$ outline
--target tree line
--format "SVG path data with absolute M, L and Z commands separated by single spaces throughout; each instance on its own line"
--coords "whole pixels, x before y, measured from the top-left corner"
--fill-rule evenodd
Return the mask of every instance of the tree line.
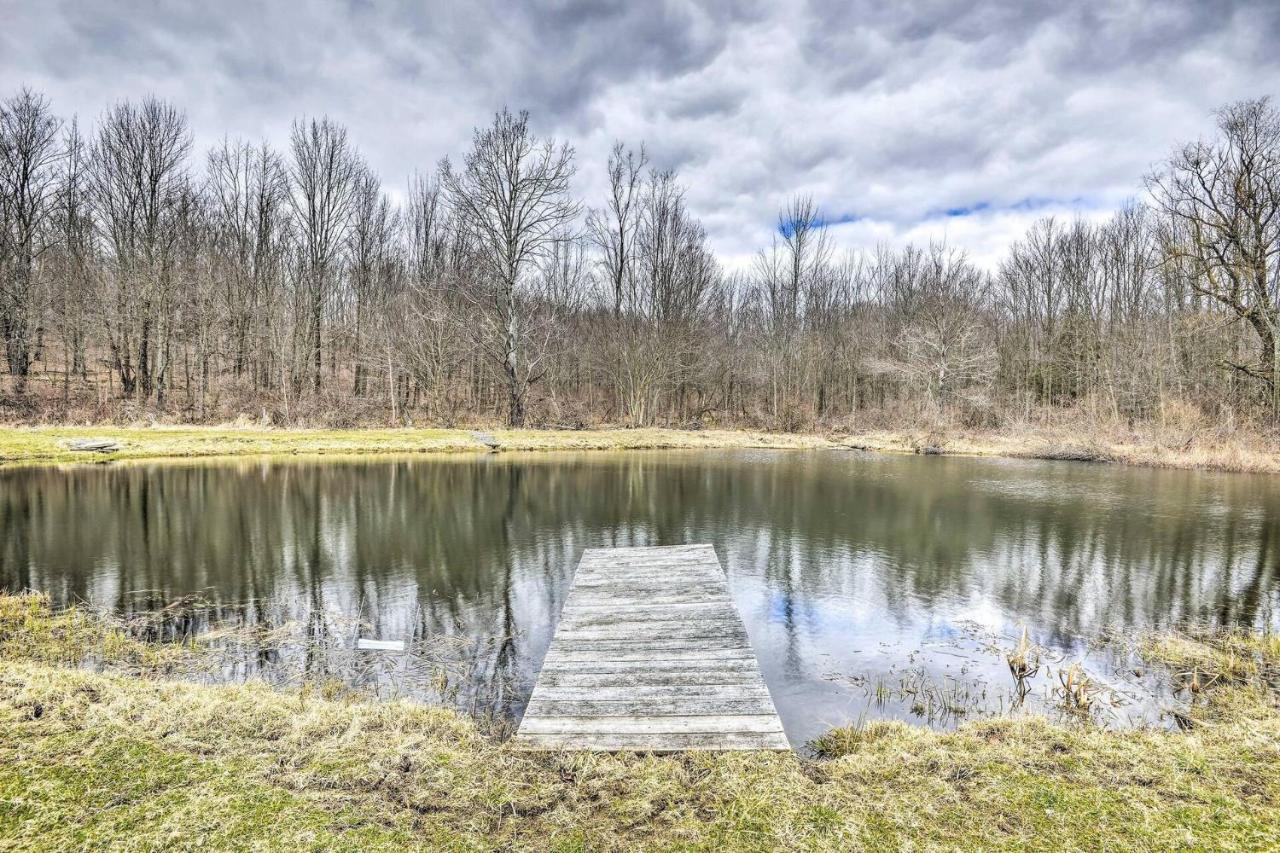
M 716 259 L 676 172 L 652 165 L 643 146 L 615 145 L 607 161 L 607 194 L 594 200 L 574 196 L 575 149 L 531 131 L 528 114 L 503 111 L 474 133 L 469 152 L 409 178 L 404 193 L 388 194 L 341 124 L 324 117 L 296 120 L 286 149 L 231 138 L 198 153 L 181 109 L 154 96 L 112 105 L 89 132 L 57 115 L 46 96 L 25 88 L 0 103 L 0 321 L 8 382 L 0 407 L 9 419 L 130 419 L 146 414 L 198 422 L 245 416 L 281 424 L 456 423 L 501 420 L 509 424 L 745 425 L 791 430 L 938 422 L 984 427 L 1063 416 L 1133 424 L 1187 411 L 1224 423 L 1274 424 L 1280 412 L 1280 116 L 1267 98 L 1230 104 L 1218 112 L 1213 136 L 1175 148 L 1146 178 L 1144 193 L 1104 222 L 1043 218 L 1013 244 L 995 269 L 979 269 L 960 248 L 938 244 L 842 253 L 815 201 L 801 195 L 783 202 L 772 242 L 745 267 L 727 268 Z

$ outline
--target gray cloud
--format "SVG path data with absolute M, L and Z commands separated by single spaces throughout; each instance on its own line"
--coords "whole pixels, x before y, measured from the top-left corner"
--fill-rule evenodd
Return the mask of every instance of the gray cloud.
M 0 92 L 28 84 L 47 92 L 60 112 L 90 125 L 109 103 L 152 92 L 187 109 L 199 147 L 228 135 L 284 142 L 293 117 L 325 113 L 345 123 L 390 190 L 401 190 L 408 175 L 464 150 L 473 128 L 502 106 L 530 109 L 537 131 L 569 139 L 579 152 L 579 191 L 590 200 L 602 192 L 604 160 L 614 139 L 646 144 L 656 165 L 681 169 L 691 208 L 703 217 L 717 250 L 733 260 L 768 242 L 778 209 L 792 192 L 809 192 L 834 216 L 853 220 L 832 229 L 846 246 L 864 246 L 881 240 L 946 239 L 990 260 L 1038 214 L 1101 215 L 1140 190 L 1141 175 L 1179 140 L 1208 134 L 1216 105 L 1280 90 L 1280 5 L 1264 2 L 1095 2 L 1076 4 L 998 0 L 893 4 L 863 0 L 812 0 L 808 3 L 549 0 L 527 4 L 378 2 L 204 3 L 103 0 L 0 0 Z

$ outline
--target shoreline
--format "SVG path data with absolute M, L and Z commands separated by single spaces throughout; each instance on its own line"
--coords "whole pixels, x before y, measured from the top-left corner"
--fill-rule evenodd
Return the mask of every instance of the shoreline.
M 1169 440 L 1157 435 L 1130 434 L 1119 439 L 1067 429 L 1030 428 L 1019 432 L 937 432 L 901 430 L 878 430 L 821 434 L 772 433 L 744 430 L 708 430 L 595 428 L 580 430 L 548 429 L 488 429 L 483 433 L 497 442 L 498 452 L 738 449 L 804 450 L 825 449 L 897 454 L 913 454 L 1114 463 L 1134 466 L 1246 473 L 1280 474 L 1280 449 L 1256 434 L 1220 441 Z M 472 430 L 429 428 L 282 429 L 233 425 L 213 426 L 156 426 L 140 427 L 98 426 L 0 426 L 0 468 L 95 464 L 136 461 L 211 460 L 262 457 L 328 458 L 478 453 L 493 452 Z M 118 443 L 120 448 L 105 452 L 71 450 L 73 440 L 102 439 Z
M 899 722 L 870 722 L 828 732 L 817 745 L 820 759 L 780 753 L 686 753 L 659 755 L 527 751 L 497 740 L 459 712 L 398 699 L 377 700 L 323 681 L 280 690 L 261 683 L 208 684 L 182 679 L 184 658 L 201 653 L 198 645 L 146 642 L 86 610 L 52 611 L 45 596 L 0 596 L 0 840 L 21 847 L 244 847 L 396 849 L 803 849 L 992 848 L 1057 850 L 1065 846 L 1156 849 L 1180 846 L 1258 849 L 1280 840 L 1280 717 L 1274 678 L 1280 663 L 1278 638 L 1238 634 L 1152 637 L 1142 647 L 1151 660 L 1200 673 L 1204 685 L 1187 718 L 1187 730 L 1109 731 L 1083 723 L 1053 723 L 1040 716 L 983 718 L 944 733 Z
M 699 431 L 656 429 L 524 430 L 484 430 L 428 428 L 286 429 L 231 426 L 43 427 L 0 427 L 0 468 L 37 465 L 74 465 L 153 460 L 209 460 L 265 457 L 329 458 L 494 453 L 475 433 L 496 438 L 499 452 L 718 449 L 838 449 L 839 445 L 821 436 L 711 430 Z M 98 438 L 118 442 L 121 448 L 106 452 L 75 451 L 68 446 L 71 441 Z

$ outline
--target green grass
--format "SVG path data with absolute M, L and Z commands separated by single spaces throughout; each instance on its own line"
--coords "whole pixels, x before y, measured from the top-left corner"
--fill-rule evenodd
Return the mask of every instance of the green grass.
M 1144 466 L 1280 473 L 1280 455 L 1273 440 L 1242 433 L 1228 440 L 1190 443 L 1184 439 L 1171 446 L 1165 436 L 1090 434 L 1088 430 L 1029 428 L 1006 432 L 936 432 L 919 430 L 863 431 L 829 436 L 769 433 L 740 430 L 613 429 L 557 430 L 488 430 L 506 451 L 752 448 L 788 449 L 849 448 L 888 453 L 916 453 L 927 447 L 944 454 L 1020 458 L 1077 458 L 1082 454 L 1095 460 Z M 0 467 L 141 460 L 172 460 L 252 456 L 346 456 L 484 452 L 488 449 L 465 429 L 400 428 L 396 429 L 283 429 L 238 425 L 210 426 L 156 426 L 144 427 L 96 426 L 0 426 Z M 122 447 L 110 453 L 73 452 L 67 445 L 74 439 L 115 439 Z
M 255 839 L 260 844 L 292 848 L 349 846 L 354 849 L 411 845 L 414 833 L 407 821 L 398 826 L 368 821 L 350 807 L 334 812 L 300 794 L 254 778 L 255 767 L 233 760 L 215 760 L 164 747 L 145 737 L 83 729 L 50 736 L 18 759 L 0 766 L 0 826 L 9 840 L 31 848 L 64 849 L 91 847 L 163 847 L 167 849 L 236 849 Z
M 448 710 L 308 690 L 276 692 L 263 685 L 205 686 L 168 679 L 177 658 L 198 649 L 157 649 L 131 639 L 111 621 L 80 610 L 53 614 L 43 596 L 0 597 L 0 848 L 48 849 L 268 848 L 275 849 L 904 849 L 1261 849 L 1280 845 L 1280 711 L 1274 686 L 1264 678 L 1224 679 L 1199 694 L 1191 732 L 1114 732 L 1031 719 L 982 721 L 945 734 L 891 722 L 835 731 L 817 745 L 827 757 L 814 762 L 777 754 L 642 756 L 522 752 L 482 734 L 470 721 Z M 1226 644 L 1258 661 L 1258 674 L 1271 671 L 1280 650 L 1267 638 L 1202 634 L 1178 639 L 1176 648 L 1212 658 Z M 79 671 L 65 665 L 81 654 L 98 660 L 106 672 Z
M 262 455 L 348 456 L 378 454 L 484 452 L 488 449 L 467 430 L 443 429 L 276 429 L 256 427 L 103 427 L 0 427 L 0 465 L 68 464 L 151 459 L 181 459 Z M 713 448 L 749 447 L 762 448 L 806 448 L 834 446 L 827 440 L 816 436 L 779 435 L 742 431 L 691 431 L 656 429 L 614 430 L 490 430 L 504 450 L 589 450 Z M 109 439 L 119 442 L 121 449 L 107 453 L 73 451 L 67 446 L 75 439 Z

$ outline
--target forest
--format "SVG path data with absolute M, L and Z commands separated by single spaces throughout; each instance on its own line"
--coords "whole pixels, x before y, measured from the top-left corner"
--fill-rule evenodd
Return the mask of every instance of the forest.
M 502 110 L 474 133 L 470 150 L 411 176 L 377 176 L 365 162 L 347 128 L 325 117 L 294 120 L 287 149 L 229 137 L 209 151 L 197 151 L 182 107 L 150 96 L 111 105 L 88 128 L 35 91 L 23 88 L 0 103 L 0 322 L 5 352 L 0 419 L 9 422 L 255 422 L 292 425 L 731 426 L 803 432 L 928 423 L 988 429 L 1043 422 L 1133 425 L 1171 418 L 1271 432 L 1280 416 L 1280 115 L 1268 98 L 1229 104 L 1206 121 L 1205 138 L 1171 145 L 1122 208 L 1107 220 L 1043 218 L 1015 242 L 993 270 L 975 265 L 960 246 L 929 244 L 851 252 L 837 248 L 819 204 L 803 195 L 781 200 L 773 239 L 745 266 L 718 261 L 677 173 L 653 166 L 642 142 L 616 143 L 608 159 L 605 198 L 575 196 L 576 155 L 569 143 L 536 135 L 527 114 Z M 405 182 L 403 191 L 387 192 L 386 177 Z

